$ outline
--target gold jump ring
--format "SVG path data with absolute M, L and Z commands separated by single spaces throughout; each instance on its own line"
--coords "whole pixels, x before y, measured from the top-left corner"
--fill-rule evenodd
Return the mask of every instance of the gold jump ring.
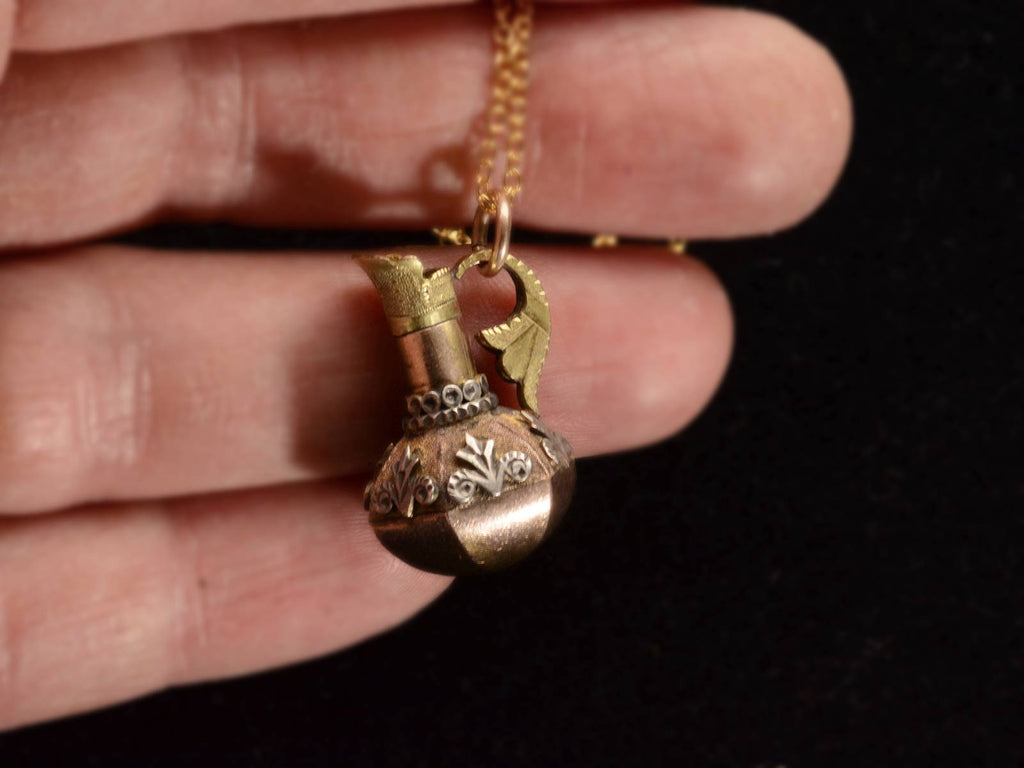
M 475 248 L 486 248 L 489 225 L 494 221 L 494 240 L 488 260 L 479 266 L 485 276 L 492 277 L 496 275 L 503 269 L 510 251 L 511 231 L 511 207 L 507 197 L 502 191 L 494 195 L 495 213 L 491 213 L 482 205 L 478 206 L 473 224 L 472 243 Z

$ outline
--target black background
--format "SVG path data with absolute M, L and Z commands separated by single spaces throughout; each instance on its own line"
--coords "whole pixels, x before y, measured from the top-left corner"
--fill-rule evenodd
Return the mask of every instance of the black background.
M 810 223 L 775 238 L 694 247 L 721 275 L 732 295 L 739 326 L 735 359 L 719 397 L 692 428 L 656 449 L 583 463 L 575 509 L 557 537 L 528 564 L 502 577 L 459 582 L 439 603 L 399 630 L 332 657 L 257 677 L 169 692 L 102 712 L 0 736 L 2 768 L 34 766 L 692 765 L 696 766 L 905 765 L 1024 765 L 1024 490 L 1022 424 L 1024 417 L 1024 270 L 1018 237 L 1024 215 L 1020 116 L 1024 8 L 1019 2 L 778 0 L 751 4 L 788 16 L 830 46 L 849 75 L 858 115 L 854 155 L 836 196 Z M 151 232 L 148 239 L 344 246 L 353 239 L 324 233 L 243 235 L 216 228 Z

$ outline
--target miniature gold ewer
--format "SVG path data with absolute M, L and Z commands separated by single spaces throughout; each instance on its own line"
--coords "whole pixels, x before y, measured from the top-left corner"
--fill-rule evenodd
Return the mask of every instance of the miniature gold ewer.
M 498 570 L 516 563 L 537 548 L 559 522 L 570 501 L 575 482 L 575 464 L 568 440 L 550 431 L 537 415 L 537 387 L 551 332 L 547 299 L 534 273 L 511 254 L 499 266 L 511 276 L 517 292 L 517 306 L 506 322 L 477 334 L 478 341 L 497 355 L 500 375 L 517 383 L 521 410 L 502 406 L 474 365 L 454 286 L 473 265 L 486 269 L 487 251 L 474 251 L 454 267 L 426 271 L 414 252 L 363 255 L 356 258 L 378 291 L 404 363 L 409 387 L 403 437 L 389 447 L 366 489 L 365 502 L 375 534 L 387 549 L 408 563 L 423 570 L 454 575 Z

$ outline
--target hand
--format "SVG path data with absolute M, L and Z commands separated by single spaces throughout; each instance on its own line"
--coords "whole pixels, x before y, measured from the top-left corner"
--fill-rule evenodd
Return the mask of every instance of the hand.
M 402 395 L 395 354 L 373 292 L 356 266 L 341 255 L 160 253 L 81 242 L 150 221 L 220 219 L 256 225 L 425 228 L 470 218 L 471 126 L 485 104 L 491 58 L 488 11 L 466 5 L 346 17 L 408 4 L 408 0 L 295 0 L 141 3 L 112 0 L 20 0 L 0 0 L 0 40 L 12 48 L 0 94 L 0 336 L 0 726 L 8 727 L 96 707 L 171 685 L 244 673 L 332 651 L 396 625 L 441 593 L 449 580 L 408 569 L 380 548 L 365 520 L 361 477 L 398 428 L 393 415 Z M 534 45 L 525 189 L 516 222 L 533 227 L 649 236 L 728 237 L 778 230 L 806 216 L 829 192 L 847 153 L 851 115 L 842 77 L 825 51 L 787 23 L 753 12 L 695 7 L 576 4 L 539 8 Z M 600 252 L 518 248 L 548 287 L 555 331 L 541 394 L 545 418 L 585 456 L 647 444 L 679 430 L 707 403 L 725 368 L 732 338 L 728 302 L 715 278 L 695 261 L 637 247 Z M 339 18 L 295 23 L 318 13 Z

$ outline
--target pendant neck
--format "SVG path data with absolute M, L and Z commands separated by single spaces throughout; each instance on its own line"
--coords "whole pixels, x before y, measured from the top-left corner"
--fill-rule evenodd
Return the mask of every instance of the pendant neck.
M 410 391 L 415 394 L 420 394 L 452 384 L 458 384 L 474 377 L 478 374 L 469 351 L 468 340 L 458 318 L 448 320 L 421 330 L 399 336 L 396 340 L 403 360 Z

